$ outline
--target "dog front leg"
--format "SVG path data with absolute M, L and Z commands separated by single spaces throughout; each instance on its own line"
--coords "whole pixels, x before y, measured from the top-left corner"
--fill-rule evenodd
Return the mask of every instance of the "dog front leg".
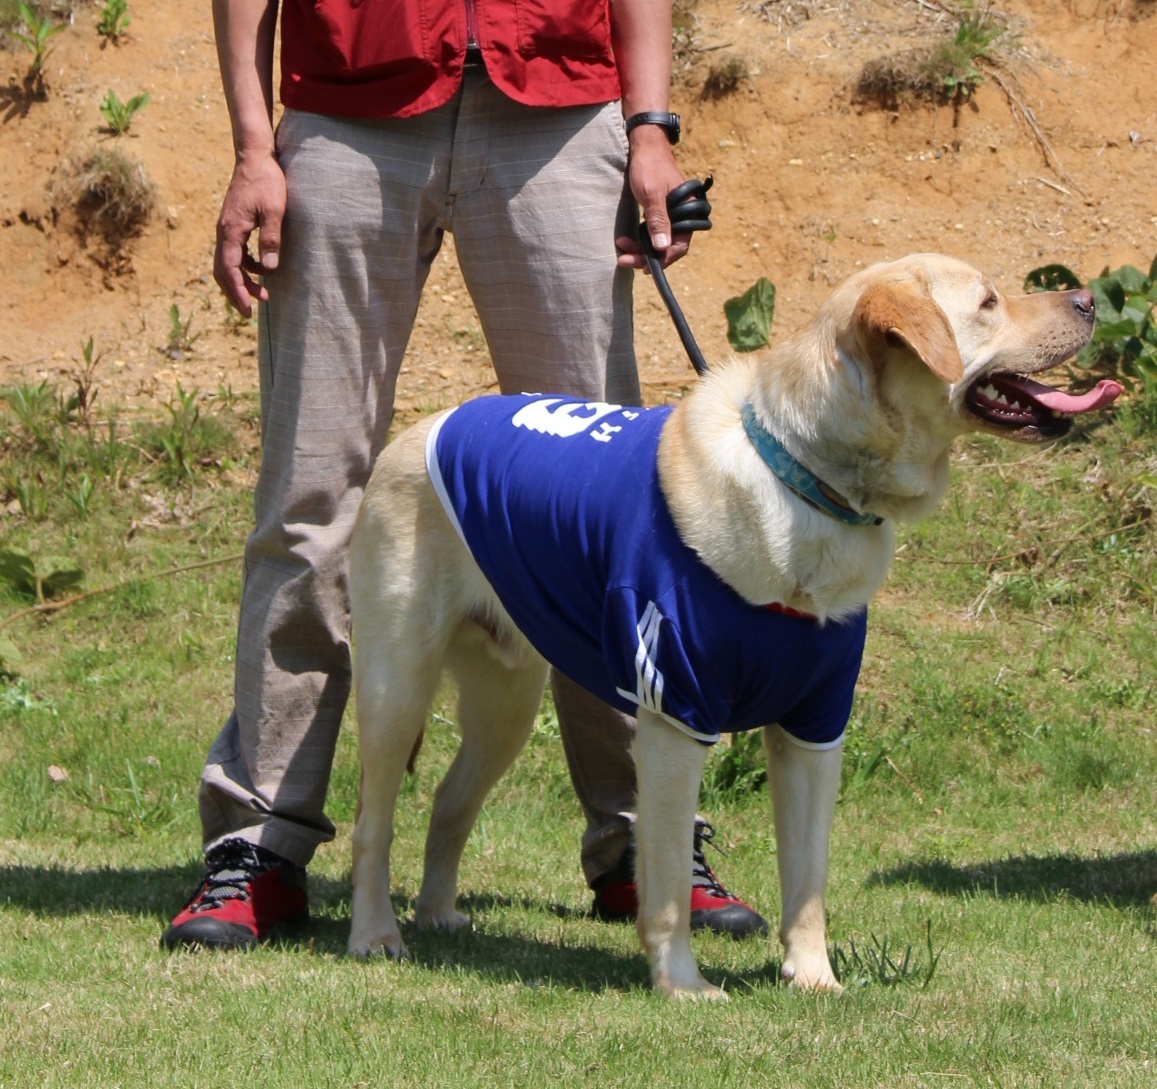
M 765 731 L 781 887 L 782 915 L 779 935 L 785 950 L 780 976 L 795 987 L 819 990 L 841 990 L 832 970 L 826 948 L 824 893 L 826 884 L 830 834 L 840 779 L 842 747 L 820 750 L 802 747 L 776 725 Z
M 690 942 L 690 866 L 696 805 L 701 777 L 708 749 L 653 713 L 640 710 L 633 752 L 637 771 L 636 879 L 639 893 L 638 934 L 649 961 L 654 987 L 669 997 L 726 998 L 726 994 L 703 979 L 692 954 Z

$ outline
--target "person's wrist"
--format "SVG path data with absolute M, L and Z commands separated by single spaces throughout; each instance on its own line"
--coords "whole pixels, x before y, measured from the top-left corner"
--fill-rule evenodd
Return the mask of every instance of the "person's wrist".
M 626 131 L 629 137 L 634 133 L 640 133 L 648 131 L 657 131 L 663 133 L 668 143 L 673 145 L 679 142 L 681 127 L 679 115 L 671 112 L 663 111 L 641 111 L 626 118 L 625 123 Z

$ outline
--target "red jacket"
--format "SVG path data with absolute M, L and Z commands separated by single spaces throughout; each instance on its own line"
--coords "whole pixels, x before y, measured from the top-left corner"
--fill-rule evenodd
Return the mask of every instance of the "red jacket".
M 450 100 L 461 82 L 467 38 L 467 0 L 282 0 L 280 97 L 285 106 L 315 113 L 351 117 L 405 117 L 428 111 Z M 490 78 L 507 96 L 526 105 L 554 107 L 595 104 L 619 99 L 620 87 L 611 44 L 609 0 L 473 0 L 477 36 Z

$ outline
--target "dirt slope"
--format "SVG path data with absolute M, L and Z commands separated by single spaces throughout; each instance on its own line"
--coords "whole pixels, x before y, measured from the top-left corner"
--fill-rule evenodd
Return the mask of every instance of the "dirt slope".
M 1157 0 L 1005 0 L 1001 7 L 1017 37 L 995 72 L 964 109 L 856 105 L 854 92 L 865 64 L 926 44 L 955 24 L 937 0 L 698 0 L 681 55 L 674 105 L 685 117 L 680 159 L 689 176 L 714 175 L 714 230 L 696 240 L 691 255 L 670 277 L 708 356 L 727 351 L 721 304 L 764 275 L 777 285 L 776 332 L 796 328 L 829 287 L 859 265 L 925 248 L 952 252 L 992 272 L 1004 288 L 1016 291 L 1026 272 L 1040 263 L 1063 261 L 1084 277 L 1126 262 L 1147 268 L 1157 249 L 1157 102 L 1149 91 L 1157 52 Z M 102 404 L 163 405 L 176 387 L 248 392 L 256 386 L 253 330 L 232 323 L 210 276 L 215 215 L 232 163 L 207 0 L 155 0 L 130 5 L 131 34 L 117 46 L 103 44 L 95 29 L 97 5 L 77 5 L 73 26 L 57 37 L 47 66 L 48 100 L 31 101 L 21 86 L 30 55 L 15 48 L 0 55 L 8 79 L 0 107 L 0 384 L 49 378 L 65 385 L 89 335 L 101 356 L 97 379 Z M 435 266 L 398 396 L 405 416 L 482 391 L 490 384 L 485 347 L 448 246 Z M 119 261 L 110 261 L 78 237 L 67 207 L 58 195 L 63 164 L 91 149 L 115 143 L 140 161 L 157 190 L 156 212 Z M 650 399 L 659 400 L 689 381 L 690 369 L 649 281 L 636 285 L 639 354 Z M 103 136 L 99 102 L 111 87 L 123 101 L 146 90 L 152 98 L 123 137 Z M 738 60 L 748 71 L 733 94 L 717 99 L 702 94 L 712 67 Z M 173 303 L 197 340 L 179 362 L 165 354 Z

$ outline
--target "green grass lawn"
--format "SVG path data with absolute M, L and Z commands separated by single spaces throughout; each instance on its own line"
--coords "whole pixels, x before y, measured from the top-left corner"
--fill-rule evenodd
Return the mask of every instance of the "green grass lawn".
M 833 958 L 848 988 L 841 996 L 798 995 L 779 984 L 776 940 L 694 939 L 703 972 L 731 992 L 729 1005 L 669 1004 L 652 995 L 632 927 L 593 922 L 577 859 L 581 825 L 549 705 L 520 761 L 491 797 L 463 861 L 462 894 L 474 931 L 449 937 L 404 931 L 415 959 L 404 965 L 347 959 L 350 836 L 358 781 L 353 729 L 343 732 L 329 803 L 339 833 L 311 866 L 311 925 L 249 955 L 163 954 L 157 938 L 200 875 L 196 788 L 201 761 L 229 706 L 240 549 L 247 529 L 255 429 L 245 398 L 177 398 L 159 422 L 86 420 L 50 394 L 27 389 L 0 394 L 0 571 L 0 946 L 0 1089 L 48 1086 L 663 1086 L 1152 1086 L 1157 1076 L 1157 745 L 1154 740 L 1157 635 L 1152 508 L 1157 497 L 1157 443 L 1152 398 L 1134 400 L 1045 450 L 966 441 L 956 451 L 952 496 L 932 519 L 903 531 L 891 580 L 872 612 L 865 668 L 848 736 L 843 787 L 835 822 L 828 903 Z M 750 741 L 712 754 L 703 804 L 728 855 L 713 859 L 722 880 L 775 922 L 778 896 L 770 813 Z M 452 694 L 448 692 L 404 799 L 393 857 L 399 907 L 416 896 L 428 800 L 454 749 Z M 35 584 L 37 575 L 48 606 L 74 592 L 66 571 L 82 570 L 87 598 L 35 613 Z

